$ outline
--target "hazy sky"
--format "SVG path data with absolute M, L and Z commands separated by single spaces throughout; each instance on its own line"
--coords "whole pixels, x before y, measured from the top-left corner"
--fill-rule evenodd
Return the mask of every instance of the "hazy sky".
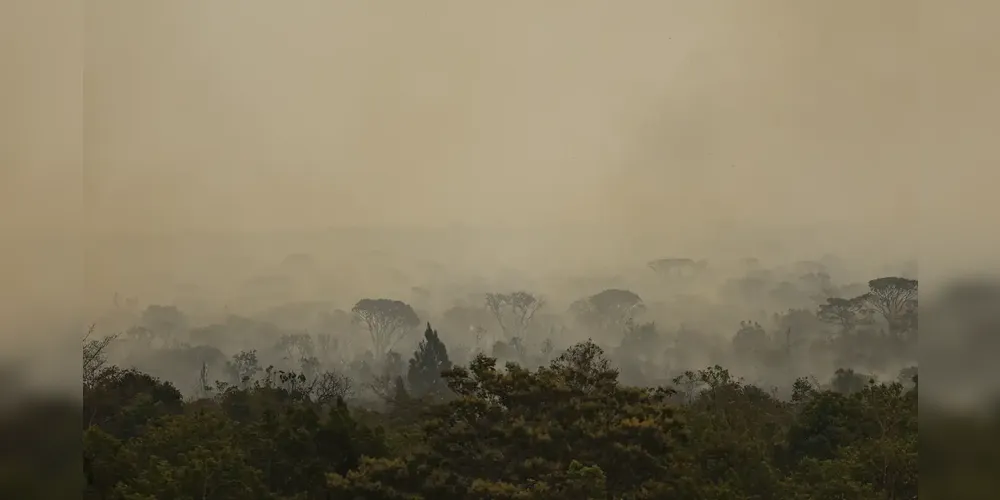
M 942 258 L 996 246 L 996 222 L 988 218 L 997 177 L 995 146 L 1000 86 L 992 2 L 833 1 L 803 0 L 709 1 L 444 2 L 111 0 L 11 0 L 0 6 L 0 111 L 0 193 L 5 311 L 11 314 L 29 299 L 43 305 L 74 294 L 84 265 L 79 238 L 56 243 L 24 238 L 29 231 L 65 235 L 69 229 L 303 229 L 355 225 L 411 226 L 472 225 L 590 225 L 624 239 L 675 240 L 709 236 L 721 221 L 747 231 L 826 221 L 841 226 L 844 237 L 909 247 L 919 234 L 926 254 Z
M 345 225 L 558 224 L 633 225 L 636 231 L 730 219 L 766 224 L 863 217 L 880 228 L 912 207 L 912 177 L 905 174 L 915 132 L 917 11 L 910 2 L 573 2 L 444 2 L 214 1 L 144 2 L 104 0 L 90 4 L 86 37 L 85 107 L 87 215 L 99 227 L 233 228 L 320 227 Z

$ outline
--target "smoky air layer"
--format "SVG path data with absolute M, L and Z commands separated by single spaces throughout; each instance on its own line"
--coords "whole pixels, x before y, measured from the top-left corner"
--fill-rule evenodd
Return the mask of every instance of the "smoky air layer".
M 898 178 L 905 149 L 911 145 L 916 84 L 914 76 L 915 10 L 898 3 L 828 5 L 786 2 L 722 8 L 711 4 L 653 2 L 614 7 L 595 2 L 571 9 L 524 4 L 490 7 L 454 2 L 389 7 L 357 3 L 299 2 L 289 6 L 262 2 L 167 3 L 97 2 L 88 11 L 85 88 L 88 216 L 94 228 L 139 231 L 315 229 L 324 227 L 481 225 L 627 227 L 626 234 L 673 227 L 690 230 L 723 220 L 762 225 L 799 224 L 863 214 L 873 227 L 897 222 L 910 207 L 909 184 Z
M 654 253 L 681 246 L 697 248 L 735 225 L 755 238 L 769 232 L 788 237 L 804 225 L 823 224 L 844 247 L 870 242 L 888 227 L 911 233 L 912 184 L 901 172 L 913 132 L 915 11 L 902 3 L 836 5 L 767 3 L 752 8 L 656 1 L 617 8 L 595 2 L 571 9 L 522 4 L 491 7 L 443 1 L 411 7 L 328 2 L 270 3 L 168 3 L 99 2 L 88 10 L 85 94 L 87 214 L 93 230 L 135 232 L 314 230 L 346 226 L 407 227 L 475 226 L 492 228 L 499 246 L 545 251 L 558 259 L 580 247 L 553 235 L 572 226 L 614 242 L 603 254 L 637 245 Z M 548 237 L 501 235 L 503 229 L 547 229 Z M 822 245 L 804 239 L 783 246 Z
M 736 260 L 748 256 L 779 263 L 830 253 L 848 260 L 866 277 L 885 262 L 909 259 L 917 253 L 919 190 L 938 185 L 936 202 L 945 205 L 974 195 L 947 192 L 949 173 L 928 173 L 924 113 L 946 112 L 921 101 L 921 53 L 928 53 L 919 9 L 910 2 L 598 2 L 552 3 L 392 2 L 141 2 L 105 0 L 64 11 L 43 2 L 17 4 L 1 32 L 26 44 L 2 44 L 15 56 L 5 73 L 4 104 L 15 120 L 4 121 L 4 228 L 4 316 L 21 326 L 62 320 L 78 325 L 118 293 L 166 303 L 196 286 L 204 303 L 224 308 L 242 282 L 298 251 L 315 255 L 338 280 L 301 295 L 348 301 L 398 285 L 386 268 L 416 276 L 430 260 L 449 269 L 434 278 L 450 286 L 460 280 L 529 282 L 551 271 L 581 276 L 613 276 L 665 256 Z M 943 46 L 936 54 L 959 71 L 970 72 L 971 57 L 950 57 Z M 957 218 L 938 212 L 936 228 L 955 228 Z M 53 301 L 81 306 L 71 313 L 52 310 Z M 954 33 L 971 20 L 948 20 Z

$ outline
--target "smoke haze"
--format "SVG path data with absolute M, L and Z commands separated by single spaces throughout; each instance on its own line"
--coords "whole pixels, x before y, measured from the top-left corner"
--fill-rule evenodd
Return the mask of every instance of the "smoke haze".
M 87 208 L 92 227 L 131 231 L 320 229 L 333 226 L 578 225 L 621 228 L 637 234 L 668 227 L 692 231 L 718 221 L 774 225 L 846 219 L 864 213 L 870 227 L 896 223 L 912 207 L 902 159 L 914 136 L 916 10 L 904 2 L 862 3 L 778 2 L 723 8 L 710 2 L 638 2 L 622 8 L 591 1 L 572 9 L 527 4 L 483 6 L 455 1 L 385 6 L 349 2 L 239 3 L 104 1 L 90 4 L 87 27 L 85 97 Z
M 918 6 L 907 1 L 575 2 L 572 9 L 555 3 L 168 1 L 102 0 L 72 10 L 39 1 L 17 3 L 1 31 L 15 64 L 4 71 L 4 149 L 2 185 L 4 209 L 4 317 L 36 320 L 56 302 L 105 304 L 113 291 L 174 286 L 193 279 L 208 287 L 231 267 L 245 274 L 292 251 L 323 253 L 335 261 L 335 249 L 357 243 L 330 229 L 375 228 L 383 234 L 365 247 L 407 253 L 408 230 L 465 229 L 464 236 L 414 253 L 490 271 L 558 264 L 584 269 L 636 265 L 662 255 L 787 258 L 836 253 L 868 266 L 915 256 L 917 190 L 943 181 L 937 174 L 915 175 L 915 165 L 925 165 L 922 113 L 941 111 L 920 102 L 921 52 L 927 49 Z M 289 234 L 327 234 L 325 246 L 298 245 Z M 378 286 L 373 277 L 345 277 L 343 287 Z M 946 56 L 959 72 L 964 59 Z M 957 194 L 940 194 L 943 206 Z

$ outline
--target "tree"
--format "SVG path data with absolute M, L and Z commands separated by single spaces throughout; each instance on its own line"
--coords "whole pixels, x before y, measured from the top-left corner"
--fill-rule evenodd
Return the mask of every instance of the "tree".
M 300 333 L 298 334 L 283 334 L 275 346 L 278 350 L 282 351 L 285 355 L 284 359 L 291 362 L 296 362 L 302 359 L 313 357 L 315 354 L 315 346 L 312 337 L 306 333 Z
M 333 472 L 343 474 L 357 467 L 362 456 L 382 456 L 385 452 L 381 436 L 354 421 L 342 399 L 328 405 L 311 402 L 285 382 L 298 379 L 286 373 L 277 384 L 272 378 L 256 382 L 251 389 L 228 388 L 217 406 L 200 403 L 196 408 L 160 419 L 136 439 L 119 439 L 99 427 L 90 427 L 84 434 L 85 475 L 88 479 L 84 498 L 146 499 L 150 498 L 289 499 L 325 498 L 326 474 Z M 245 412 L 240 419 L 233 418 L 233 401 L 256 411 Z
M 884 277 L 869 281 L 869 292 L 865 296 L 868 304 L 881 314 L 888 322 L 890 333 L 897 335 L 905 331 L 907 321 L 906 314 L 908 310 L 915 310 L 918 291 L 918 280 L 896 277 Z
M 373 376 L 373 380 L 370 387 L 375 394 L 391 407 L 399 407 L 402 399 L 409 400 L 409 391 L 406 389 L 404 379 L 406 368 L 406 364 L 400 355 L 394 351 L 389 351 L 381 364 L 379 372 Z
M 411 394 L 417 397 L 436 396 L 442 395 L 447 388 L 447 384 L 441 376 L 443 372 L 452 369 L 452 364 L 449 359 L 446 346 L 440 339 L 437 332 L 428 324 L 424 334 L 425 338 L 419 344 L 412 359 L 410 359 L 407 377 Z
M 625 326 L 624 333 L 618 351 L 619 356 L 624 360 L 630 359 L 642 362 L 653 361 L 663 350 L 662 338 L 654 322 L 637 324 L 630 320 Z
M 164 306 L 155 304 L 147 307 L 142 314 L 140 326 L 150 331 L 157 337 L 165 337 L 179 333 L 186 329 L 188 322 L 186 316 L 175 306 Z
M 917 385 L 878 384 L 847 370 L 839 371 L 833 388 L 799 378 L 791 388 L 790 401 L 737 378 L 718 365 L 674 378 L 676 389 L 627 386 L 598 346 L 589 341 L 572 347 L 543 367 L 533 370 L 480 355 L 467 366 L 454 367 L 440 375 L 455 396 L 440 400 L 411 398 L 400 376 L 387 384 L 393 403 L 386 413 L 348 407 L 340 396 L 319 396 L 305 375 L 268 369 L 247 387 L 224 386 L 214 398 L 185 402 L 174 388 L 140 372 L 109 367 L 84 394 L 85 415 L 97 414 L 84 425 L 83 446 L 84 499 L 142 500 L 153 498 L 281 499 L 360 498 L 380 500 L 459 500 L 463 499 L 578 500 L 692 498 L 747 499 L 911 499 L 917 494 Z M 51 414 L 59 408 L 44 404 L 12 421 L 9 411 L 0 415 L 0 439 L 16 447 L 0 457 L 20 491 L 17 498 L 29 498 L 18 464 L 33 454 L 17 436 L 31 432 L 52 456 L 29 458 L 49 471 L 66 442 Z M 431 346 L 437 334 L 429 325 L 416 359 L 441 358 Z M 973 420 L 950 423 L 978 441 L 961 440 L 964 447 L 983 442 Z M 79 492 L 80 466 L 65 464 L 51 482 L 70 476 Z M 79 418 L 70 404 L 58 414 Z M 935 466 L 950 468 L 953 455 Z
M 267 490 L 260 471 L 251 466 L 247 452 L 239 446 L 238 426 L 217 412 L 200 412 L 190 415 L 180 415 L 166 420 L 160 425 L 153 427 L 143 439 L 132 440 L 122 444 L 117 454 L 119 463 L 126 467 L 124 477 L 114 485 L 104 498 L 142 499 L 153 498 L 217 498 L 223 500 L 235 500 L 243 498 L 267 498 Z
M 837 369 L 830 384 L 830 389 L 836 392 L 844 394 L 853 394 L 861 391 L 870 383 L 874 381 L 872 377 L 857 373 L 852 369 L 842 369 Z
M 313 398 L 317 403 L 324 404 L 331 404 L 339 400 L 343 400 L 353 394 L 352 380 L 345 375 L 331 371 L 323 371 L 316 376 L 312 381 L 310 385 L 310 391 Z
M 829 274 L 822 272 L 816 272 L 814 273 L 808 273 L 800 275 L 798 279 L 800 283 L 806 287 L 809 292 L 808 298 L 815 300 L 821 301 L 825 298 L 836 294 L 836 289 Z
M 137 326 L 132 326 L 125 330 L 123 338 L 134 345 L 138 345 L 143 348 L 148 349 L 152 347 L 154 340 L 156 340 L 157 336 L 153 331 L 145 327 L 135 325 Z
M 861 314 L 866 304 L 866 298 L 863 296 L 850 299 L 838 298 L 828 298 L 825 304 L 820 305 L 817 314 L 817 318 L 823 322 L 839 326 L 841 334 L 850 334 L 862 320 Z
M 90 384 L 83 388 L 83 398 L 82 424 L 84 429 L 97 425 L 117 438 L 124 439 L 140 435 L 147 424 L 159 417 L 182 412 L 183 400 L 181 394 L 173 385 L 134 369 L 122 369 L 112 365 L 99 373 Z
M 790 329 L 796 333 L 796 337 L 803 338 L 800 334 L 817 332 L 822 325 L 815 312 L 808 309 L 790 309 L 781 314 L 774 313 L 773 318 L 774 327 L 778 330 L 784 331 Z
M 91 386 L 96 382 L 97 378 L 104 370 L 107 364 L 107 348 L 118 336 L 117 334 L 104 337 L 100 339 L 95 339 L 91 338 L 95 329 L 95 325 L 92 325 L 83 339 L 83 357 L 82 361 L 83 375 L 83 382 L 84 386 Z
M 569 308 L 579 322 L 584 325 L 595 325 L 601 332 L 620 332 L 632 318 L 644 310 L 644 304 L 640 296 L 628 290 L 614 289 L 607 289 L 598 293 L 574 302 Z
M 907 304 L 899 319 L 898 324 L 899 330 L 907 335 L 909 340 L 914 341 L 919 328 L 918 324 L 919 314 L 918 312 L 919 308 L 918 299 L 913 297 Z
M 499 293 L 486 293 L 485 305 L 490 310 L 507 339 L 524 338 L 528 328 L 536 312 L 546 304 L 544 300 L 530 293 L 523 291 L 519 291 L 507 294 Z
M 870 380 L 864 387 L 849 394 L 830 391 L 813 391 L 804 398 L 786 435 L 786 456 L 794 490 L 800 488 L 805 498 L 828 498 L 900 499 L 917 497 L 917 395 L 915 387 L 905 391 L 900 383 L 880 384 Z
M 733 337 L 733 346 L 736 351 L 741 353 L 756 354 L 761 354 L 770 346 L 770 339 L 766 332 L 761 325 L 756 322 L 748 321 L 740 321 L 740 328 Z
M 362 299 L 352 308 L 352 312 L 358 321 L 362 322 L 367 328 L 372 342 L 373 352 L 377 361 L 382 361 L 387 353 L 394 347 L 397 342 L 419 325 L 419 318 L 411 306 L 401 301 L 388 299 Z
M 407 499 L 522 498 L 534 499 L 557 498 L 618 498 L 651 499 L 664 498 L 696 498 L 697 485 L 683 477 L 691 463 L 683 452 L 683 424 L 674 418 L 675 409 L 669 402 L 670 391 L 622 386 L 600 348 L 590 341 L 573 347 L 549 365 L 532 372 L 513 364 L 498 370 L 495 359 L 480 355 L 467 367 L 458 367 L 444 374 L 449 386 L 459 397 L 432 410 L 432 419 L 423 426 L 427 446 L 406 460 L 366 460 L 356 472 L 330 476 L 331 493 L 338 498 Z
M 242 351 L 234 355 L 231 361 L 227 361 L 226 366 L 226 370 L 230 376 L 233 384 L 245 388 L 250 386 L 255 376 L 262 371 L 257 355 L 257 350 L 250 350 L 248 351 Z

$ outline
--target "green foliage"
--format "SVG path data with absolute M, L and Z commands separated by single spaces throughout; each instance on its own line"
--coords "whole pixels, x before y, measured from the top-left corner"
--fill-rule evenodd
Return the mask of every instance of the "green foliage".
M 440 339 L 437 333 L 428 322 L 424 337 L 414 353 L 414 357 L 409 361 L 407 376 L 411 394 L 419 398 L 430 396 L 443 396 L 448 388 L 441 374 L 451 369 L 452 365 L 445 345 Z
M 387 453 L 382 431 L 356 423 L 342 399 L 331 402 L 315 397 L 303 375 L 267 369 L 265 376 L 246 387 L 222 384 L 216 398 L 183 403 L 175 389 L 141 373 L 113 368 L 101 378 L 102 384 L 85 392 L 84 406 L 95 416 L 84 422 L 85 497 L 94 498 L 142 499 L 147 498 L 325 498 L 327 473 L 344 473 L 357 467 L 362 456 L 382 456 Z
M 94 382 L 84 387 L 83 392 L 84 397 L 82 415 L 84 428 L 96 425 L 118 438 L 126 439 L 139 435 L 146 424 L 158 417 L 181 413 L 183 404 L 180 392 L 170 384 L 133 369 L 123 369 L 116 367 L 111 367 L 94 376 Z
M 532 371 L 511 362 L 501 368 L 495 358 L 479 355 L 466 366 L 451 366 L 446 348 L 430 325 L 406 372 L 407 388 L 398 374 L 389 379 L 397 405 L 386 412 L 349 408 L 342 398 L 320 398 L 306 375 L 267 368 L 262 375 L 236 384 L 220 384 L 213 398 L 184 403 L 171 386 L 136 371 L 107 368 L 84 393 L 84 451 L 85 499 L 298 499 L 435 500 L 486 499 L 550 500 L 699 498 L 704 499 L 909 499 L 917 494 L 917 384 L 880 383 L 847 370 L 838 372 L 828 389 L 800 378 L 787 401 L 739 379 L 720 366 L 676 376 L 671 387 L 648 388 L 625 385 L 598 345 L 588 341 L 572 347 L 546 365 Z M 419 398 L 442 390 L 450 391 L 450 398 Z M 398 411 L 403 403 L 420 411 Z
M 618 384 L 617 376 L 597 346 L 590 342 L 573 347 L 546 367 L 530 372 L 512 364 L 499 371 L 493 358 L 480 355 L 466 368 L 461 366 L 444 375 L 458 398 L 434 409 L 424 429 L 427 449 L 408 457 L 407 463 L 370 463 L 371 472 L 334 477 L 330 486 L 345 497 L 361 497 L 372 490 L 372 475 L 378 473 L 378 482 L 389 487 L 399 499 L 411 494 L 423 498 L 567 498 L 596 487 L 610 495 L 646 498 L 646 492 L 682 491 L 684 480 L 676 476 L 675 467 L 684 460 L 674 455 L 686 437 L 668 401 L 669 391 L 625 387 Z
M 227 362 L 226 369 L 230 376 L 232 383 L 242 387 L 246 387 L 252 383 L 254 377 L 262 370 L 259 363 L 256 350 L 250 350 L 248 351 L 242 351 L 233 356 L 232 360 Z

